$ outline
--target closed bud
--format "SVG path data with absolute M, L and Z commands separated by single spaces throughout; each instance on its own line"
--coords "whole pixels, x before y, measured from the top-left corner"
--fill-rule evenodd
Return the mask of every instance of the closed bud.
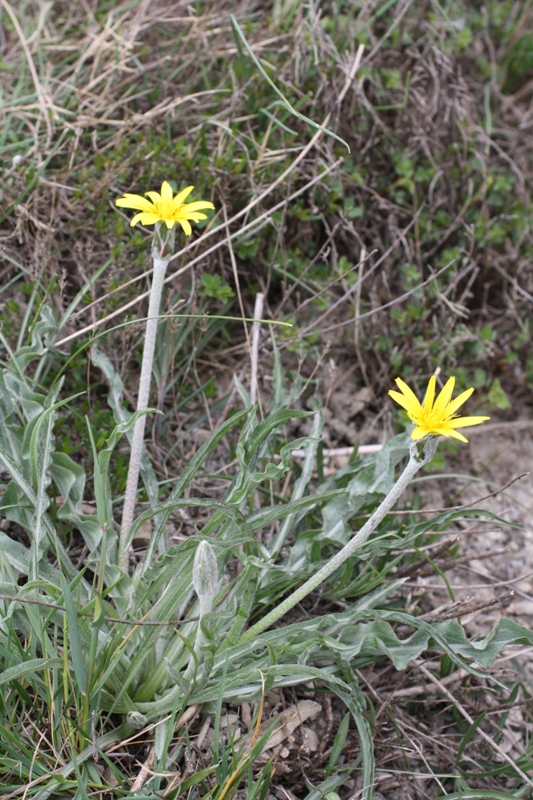
M 206 540 L 200 542 L 197 548 L 194 561 L 192 577 L 194 588 L 200 601 L 201 610 L 201 614 L 210 611 L 213 599 L 218 589 L 218 570 L 216 557 L 212 547 Z
M 147 717 L 141 713 L 135 710 L 127 712 L 127 723 L 132 727 L 137 730 L 141 729 L 148 725 L 149 721 Z

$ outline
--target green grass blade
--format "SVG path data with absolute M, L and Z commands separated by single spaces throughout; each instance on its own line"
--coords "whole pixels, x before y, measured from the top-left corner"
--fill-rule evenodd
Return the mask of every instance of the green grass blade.
M 12 667 L 8 668 L 0 673 L 0 686 L 9 683 L 13 680 L 18 680 L 22 677 L 34 673 L 63 666 L 62 658 L 57 657 L 49 658 L 34 658 Z
M 79 689 L 83 693 L 87 691 L 87 673 L 83 650 L 82 641 L 80 633 L 78 616 L 76 608 L 69 585 L 62 573 L 60 573 L 63 595 L 63 600 L 65 605 L 68 628 L 68 634 L 67 641 L 72 660 L 72 664 L 76 680 L 76 684 Z
M 326 770 L 326 778 L 332 775 L 333 771 L 338 768 L 338 761 L 347 738 L 349 726 L 350 714 L 346 714 L 341 721 L 335 736 Z
M 327 135 L 332 137 L 344 145 L 350 153 L 350 147 L 346 141 L 329 129 L 317 123 L 311 119 L 297 111 L 288 101 L 268 75 L 250 46 L 243 32 L 234 15 L 230 14 L 231 23 L 235 32 L 247 51 L 259 72 L 279 97 L 283 106 L 291 113 L 317 130 L 321 131 Z

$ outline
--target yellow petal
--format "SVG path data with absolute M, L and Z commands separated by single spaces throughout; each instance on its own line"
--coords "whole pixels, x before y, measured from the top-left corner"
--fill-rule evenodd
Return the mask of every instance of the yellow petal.
M 194 188 L 194 186 L 188 186 L 177 195 L 173 200 L 173 204 L 174 210 L 177 210 L 184 202 Z
M 139 221 L 144 225 L 151 225 L 156 223 L 160 220 L 160 216 L 152 212 L 142 212 L 134 216 L 134 217 L 130 224 L 132 226 Z
M 195 202 L 188 203 L 186 207 L 188 213 L 192 211 L 193 212 L 206 209 L 214 209 L 215 207 L 212 202 L 206 201 L 193 201 Z
M 491 418 L 487 416 L 474 416 L 472 417 L 460 417 L 450 420 L 447 425 L 454 428 L 461 428 L 468 427 L 480 424 L 485 421 Z
M 450 377 L 439 394 L 434 405 L 433 411 L 440 416 L 445 412 L 448 413 L 448 405 L 451 399 L 451 398 L 455 384 L 455 377 Z
M 460 406 L 469 398 L 474 391 L 473 386 L 471 388 L 463 392 L 454 399 L 448 406 L 446 410 L 447 414 L 451 416 L 455 413 Z
M 131 194 L 125 194 L 124 196 L 116 200 L 115 204 L 119 207 L 145 211 L 153 211 L 153 204 L 151 203 L 145 198 L 139 195 Z
M 416 427 L 412 432 L 411 434 L 411 438 L 416 441 L 420 439 L 429 434 L 429 431 L 425 429 L 420 427 Z
M 423 404 L 423 409 L 424 413 L 430 412 L 432 408 L 435 395 L 436 385 L 436 377 L 431 375 L 426 392 L 425 398 Z
M 132 219 L 129 226 L 134 226 L 139 222 L 141 221 L 144 212 L 143 212 L 136 214 Z
M 403 394 L 405 398 L 409 403 L 409 407 L 403 406 L 412 411 L 412 413 L 419 414 L 422 412 L 422 407 L 419 401 L 414 393 L 406 383 L 402 379 L 398 378 L 395 381 L 397 385 L 400 389 Z
M 178 212 L 177 215 L 178 219 L 184 219 L 191 220 L 197 223 L 198 222 L 207 218 L 206 215 L 199 212 L 194 213 L 190 213 L 184 210 L 183 212 Z
M 406 410 L 409 411 L 411 407 L 411 402 L 403 395 L 391 389 L 388 393 L 392 398 L 396 402 Z
M 459 440 L 465 443 L 468 443 L 468 440 L 461 434 L 453 430 L 449 432 L 449 436 Z
M 188 221 L 183 219 L 178 220 L 182 228 L 187 236 L 191 235 L 192 231 L 192 227 Z
M 163 181 L 161 188 L 161 198 L 163 202 L 171 202 L 173 199 L 173 191 L 171 185 L 167 181 Z
M 162 199 L 160 194 L 158 192 L 154 191 L 149 191 L 145 194 L 150 197 L 153 202 L 154 205 L 161 203 Z

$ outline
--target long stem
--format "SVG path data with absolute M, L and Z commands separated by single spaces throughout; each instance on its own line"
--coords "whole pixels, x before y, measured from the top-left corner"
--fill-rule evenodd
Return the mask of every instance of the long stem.
M 365 541 L 394 505 L 420 468 L 431 461 L 435 453 L 437 445 L 437 438 L 431 437 L 426 440 L 423 455 L 419 453 L 416 442 L 412 443 L 410 449 L 410 460 L 398 480 L 389 493 L 358 533 L 334 556 L 315 574 L 278 606 L 244 633 L 237 644 L 242 644 L 248 641 L 268 628 L 284 615 L 323 582 L 351 556 Z
M 146 329 L 137 406 L 138 411 L 147 409 L 154 356 L 158 318 L 165 275 L 168 264 L 168 259 L 157 258 L 154 254 L 154 266 Z M 137 419 L 134 427 L 124 504 L 119 543 L 119 557 L 121 566 L 126 570 L 128 565 L 127 545 L 129 532 L 133 522 L 140 467 L 146 420 L 146 415 L 144 414 Z

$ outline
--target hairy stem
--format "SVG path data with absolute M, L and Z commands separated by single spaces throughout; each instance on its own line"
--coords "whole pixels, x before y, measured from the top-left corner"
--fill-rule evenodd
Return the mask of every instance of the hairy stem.
M 154 267 L 145 337 L 137 406 L 137 410 L 146 410 L 148 406 L 149 394 L 153 365 L 158 319 L 160 309 L 163 286 L 168 261 L 157 257 L 154 253 Z M 124 504 L 119 543 L 119 557 L 121 566 L 126 570 L 128 565 L 128 536 L 133 522 L 146 420 L 146 415 L 144 414 L 137 419 L 134 427 Z
M 245 643 L 268 628 L 283 616 L 323 582 L 351 556 L 366 540 L 394 505 L 420 468 L 431 461 L 435 453 L 437 445 L 437 438 L 431 437 L 424 442 L 424 452 L 420 455 L 416 441 L 412 443 L 410 449 L 410 458 L 408 463 L 398 480 L 389 493 L 358 533 L 334 556 L 317 572 L 278 606 L 244 633 L 240 638 L 239 644 Z

